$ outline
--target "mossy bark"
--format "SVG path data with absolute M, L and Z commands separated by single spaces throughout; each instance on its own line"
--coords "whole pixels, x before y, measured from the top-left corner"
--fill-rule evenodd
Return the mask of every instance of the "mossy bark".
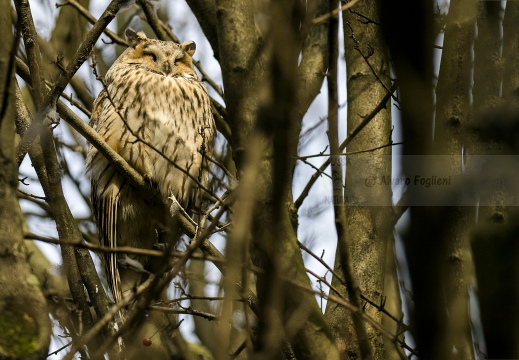
M 24 243 L 21 213 L 17 202 L 18 170 L 15 159 L 15 99 L 14 56 L 15 47 L 10 16 L 1 16 L 0 21 L 0 31 L 4 36 L 4 40 L 0 44 L 0 159 L 2 170 L 0 174 L 0 230 L 0 266 L 3 270 L 0 274 L 0 357 L 8 359 L 15 358 L 40 359 L 46 357 L 50 340 L 51 326 L 45 299 L 41 291 L 39 282 L 36 276 L 32 274 L 27 258 L 29 255 Z M 2 0 L 0 4 L 0 9 L 6 14 L 10 12 L 10 1 Z

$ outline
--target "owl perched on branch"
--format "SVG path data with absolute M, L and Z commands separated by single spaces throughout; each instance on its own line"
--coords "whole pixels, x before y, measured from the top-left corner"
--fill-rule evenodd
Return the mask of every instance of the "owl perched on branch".
M 206 157 L 211 155 L 216 131 L 211 109 L 210 100 L 205 87 L 198 78 L 192 64 L 192 57 L 196 50 L 195 42 L 176 43 L 149 39 L 142 33 L 127 28 L 126 36 L 129 46 L 110 68 L 106 75 L 103 89 L 94 103 L 91 125 L 116 152 L 157 188 L 160 199 L 144 197 L 120 174 L 104 156 L 91 145 L 88 153 L 87 168 L 91 177 L 94 214 L 102 241 L 109 247 L 126 246 L 150 249 L 158 242 L 158 234 L 176 231 L 172 227 L 174 215 L 169 213 L 160 203 L 171 204 L 170 197 L 174 197 L 184 209 L 188 209 L 193 201 L 199 183 L 207 167 Z M 143 273 L 154 270 L 151 260 L 143 256 L 107 254 L 105 258 L 109 286 L 117 303 L 126 293 L 143 280 Z M 138 266 L 123 267 L 124 263 L 137 263 L 142 265 L 143 272 L 136 271 Z

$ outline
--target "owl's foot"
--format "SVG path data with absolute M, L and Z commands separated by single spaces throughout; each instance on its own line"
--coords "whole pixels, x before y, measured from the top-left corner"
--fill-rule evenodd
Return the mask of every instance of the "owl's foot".
M 164 242 L 160 242 L 158 241 L 153 244 L 153 248 L 159 251 L 165 252 L 166 248 L 166 244 Z
M 150 200 L 153 202 L 155 202 L 157 197 L 160 193 L 159 188 L 159 186 L 156 180 L 154 179 L 153 178 L 151 173 L 145 173 L 143 176 L 145 181 L 149 186 L 152 190 L 153 194 L 152 198 Z
M 143 175 L 145 182 L 147 182 L 150 186 L 150 187 L 155 189 L 158 188 L 158 183 L 153 179 L 153 175 L 151 172 L 147 172 L 143 174 Z
M 170 208 L 170 213 L 173 217 L 177 217 L 177 216 L 185 219 L 186 220 L 197 230 L 197 224 L 189 215 L 178 201 L 176 197 L 172 194 L 169 198 L 172 202 Z M 196 230 L 195 233 L 196 235 Z
M 172 201 L 172 203 L 170 207 L 170 212 L 172 216 L 180 215 L 183 216 L 188 219 L 189 222 L 196 226 L 196 224 L 193 219 L 189 216 L 185 210 L 174 195 L 172 195 L 168 198 Z

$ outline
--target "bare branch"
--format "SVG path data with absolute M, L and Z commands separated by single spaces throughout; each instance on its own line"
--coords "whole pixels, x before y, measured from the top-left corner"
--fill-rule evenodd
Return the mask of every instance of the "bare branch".
M 318 24 L 330 18 L 331 17 L 335 16 L 341 12 L 346 10 L 350 8 L 356 4 L 359 0 L 352 0 L 347 3 L 341 7 L 332 11 L 313 20 L 313 24 Z
M 192 307 L 177 309 L 179 308 L 165 307 L 166 306 L 151 305 L 148 309 L 155 311 L 159 311 L 168 314 L 178 314 L 191 315 L 200 317 L 204 318 L 208 320 L 219 320 L 220 317 L 214 314 L 209 313 L 200 311 L 192 308 Z
M 82 242 L 78 243 L 73 241 L 66 241 L 62 240 L 39 235 L 28 232 L 24 234 L 24 239 L 31 239 L 41 241 L 52 244 L 61 245 L 71 245 L 78 248 L 83 248 L 97 252 L 130 254 L 154 257 L 164 257 L 164 252 L 157 250 L 151 250 L 126 246 L 110 247 L 97 245 L 87 242 Z M 225 258 L 223 256 L 210 256 L 197 254 L 193 254 L 191 259 L 212 261 L 214 263 L 225 263 Z M 183 256 L 183 252 L 171 251 L 169 255 L 175 258 Z
M 352 151 L 350 152 L 340 153 L 336 155 L 338 156 L 346 156 L 363 153 L 371 152 L 388 147 L 392 146 L 401 145 L 404 143 L 400 142 L 394 143 L 393 142 L 365 150 Z M 300 160 L 306 160 L 310 158 L 321 157 L 327 157 L 332 156 L 329 154 L 320 153 L 318 154 L 303 156 L 299 156 L 295 157 L 295 159 Z

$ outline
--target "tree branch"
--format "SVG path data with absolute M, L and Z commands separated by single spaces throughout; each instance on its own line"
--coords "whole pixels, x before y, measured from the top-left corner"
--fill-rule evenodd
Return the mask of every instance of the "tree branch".
M 351 244 L 346 233 L 347 225 L 344 199 L 342 162 L 337 160 L 340 153 L 338 141 L 339 137 L 338 128 L 338 91 L 337 82 L 338 72 L 337 68 L 338 58 L 338 20 L 337 16 L 331 16 L 329 27 L 329 68 L 327 80 L 328 84 L 328 136 L 330 147 L 330 160 L 335 159 L 332 163 L 332 175 L 334 206 L 335 224 L 337 236 L 337 249 L 339 256 L 339 260 L 343 273 L 346 284 L 347 293 L 350 301 L 357 310 L 352 312 L 352 317 L 362 359 L 368 360 L 372 358 L 372 353 L 367 332 L 361 314 L 360 289 L 353 270 L 351 250 Z M 332 8 L 338 7 L 338 1 L 332 1 Z

